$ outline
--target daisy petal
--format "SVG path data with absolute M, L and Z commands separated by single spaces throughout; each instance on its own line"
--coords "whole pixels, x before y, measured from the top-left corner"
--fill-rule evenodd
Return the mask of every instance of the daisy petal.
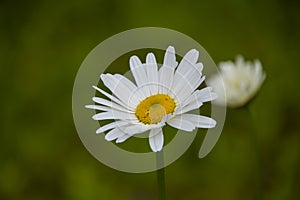
M 124 108 L 128 108 L 126 109 L 130 110 L 132 109 L 125 104 L 115 97 L 111 95 L 99 88 L 95 86 L 92 87 L 110 99 L 114 102 L 124 107 Z
M 169 46 L 166 51 L 165 55 L 164 56 L 164 60 L 163 65 L 168 66 L 173 68 L 177 68 L 175 67 L 179 64 L 178 63 L 176 60 L 176 56 L 174 47 L 170 46 Z
M 124 131 L 125 133 L 129 135 L 133 135 L 145 132 L 145 131 L 149 130 L 146 126 L 139 124 L 134 124 L 136 125 L 131 125 L 125 128 Z
M 112 141 L 125 135 L 119 128 L 114 128 L 105 135 L 105 139 L 108 141 Z
M 125 112 L 133 113 L 133 111 L 127 109 L 111 101 L 109 101 L 105 99 L 98 97 L 93 97 L 93 99 L 92 97 L 93 101 L 99 104 L 110 107 L 114 109 L 119 110 Z
M 193 110 L 198 109 L 203 105 L 203 103 L 198 101 L 194 101 L 194 102 L 183 107 L 179 107 L 174 113 L 174 115 L 177 115 L 185 113 Z
M 212 128 L 216 126 L 216 121 L 213 119 L 205 116 L 193 114 L 185 114 L 181 115 L 182 117 L 182 119 L 189 121 L 195 124 L 196 127 L 201 128 Z
M 148 53 L 146 59 L 146 69 L 149 86 L 150 92 L 153 95 L 158 93 L 158 84 L 157 86 L 158 80 L 158 69 L 156 59 L 153 53 Z
M 159 73 L 159 93 L 164 94 L 169 94 L 170 92 L 171 87 L 173 82 L 174 72 L 174 68 L 167 66 L 164 65 L 160 68 Z
M 176 56 L 174 47 L 170 46 L 169 46 L 166 51 L 163 64 L 159 71 L 159 93 L 164 94 L 168 94 L 171 88 L 173 82 L 174 72 L 175 69 L 178 64 L 176 61 Z
M 114 75 L 120 82 L 121 80 L 121 84 L 125 84 L 123 85 L 127 87 L 127 88 L 133 92 L 135 92 L 131 94 L 134 94 L 134 97 L 130 95 L 130 99 L 128 100 L 132 101 L 137 100 L 138 102 L 142 100 L 148 96 L 149 95 L 144 95 L 144 94 L 140 92 L 145 90 L 137 90 L 137 89 L 136 85 L 131 81 L 124 76 L 120 74 L 116 74 Z M 134 90 L 135 88 L 136 90 Z
M 187 97 L 191 95 L 194 90 L 204 81 L 205 77 L 201 77 L 201 73 L 199 71 L 195 70 L 192 69 L 183 74 L 180 74 L 182 73 L 176 71 L 174 77 L 173 83 L 172 90 L 176 95 L 179 102 L 183 102 Z
M 131 125 L 125 128 L 124 127 L 124 131 L 126 134 L 133 135 L 137 134 L 142 133 L 151 129 L 154 129 L 159 128 L 165 125 L 165 123 L 159 123 L 157 124 L 148 124 L 150 125 L 137 124 Z
M 129 80 L 123 76 L 119 74 L 112 75 L 110 74 L 102 74 L 101 77 L 101 79 L 106 87 L 107 87 L 124 103 L 130 107 L 134 108 L 134 107 L 144 98 L 139 95 L 135 95 L 136 98 L 131 98 L 133 95 L 136 90 L 137 92 L 137 87 Z
M 205 102 L 213 100 L 217 98 L 217 94 L 213 92 L 211 87 L 207 87 L 200 90 L 196 90 L 191 96 L 189 96 L 175 112 L 175 114 L 180 114 L 196 109 L 200 108 L 203 104 L 203 102 Z
M 200 101 L 202 102 L 206 102 L 211 101 L 217 98 L 217 94 L 211 91 L 214 89 L 211 87 L 207 87 L 205 88 L 204 88 L 200 90 L 195 91 L 196 98 Z
M 108 111 L 113 110 L 111 108 L 103 106 L 95 105 L 86 105 L 85 107 L 89 109 L 92 109 L 102 111 Z
M 197 50 L 193 49 L 188 52 L 187 52 L 179 64 L 176 70 L 177 72 L 181 74 L 185 74 L 186 72 L 191 70 L 191 69 L 195 68 L 196 64 L 197 61 L 199 56 L 199 52 Z M 201 72 L 203 67 L 202 65 L 202 69 L 200 66 L 199 71 Z M 199 67 L 199 64 L 198 66 L 196 67 Z M 200 65 L 201 66 L 201 63 Z
M 114 128 L 126 125 L 129 123 L 125 121 L 116 121 L 111 123 L 110 123 L 103 126 L 99 128 L 96 132 L 98 134 Z
M 125 134 L 123 136 L 119 137 L 116 141 L 116 143 L 121 143 L 125 141 L 126 140 L 132 136 Z
M 149 134 L 149 143 L 151 148 L 153 152 L 157 152 L 162 150 L 163 145 L 164 141 L 164 138 L 163 133 L 161 128 L 156 128 L 158 129 L 152 129 Z
M 136 56 L 132 56 L 129 61 L 131 72 L 133 76 L 138 87 L 140 87 L 144 85 L 146 80 L 148 79 L 147 75 L 146 68 L 141 62 L 139 58 Z M 144 91 L 143 91 L 146 96 L 150 95 L 150 91 L 148 90 Z
M 122 112 L 123 111 L 111 110 L 110 111 L 104 112 L 99 113 L 92 116 L 94 117 L 91 117 L 95 120 L 99 120 L 114 119 L 132 120 L 133 120 L 137 119 L 136 118 L 134 114 Z
M 192 49 L 184 56 L 177 69 L 176 70 L 174 77 L 172 88 L 172 90 L 176 96 L 175 98 L 180 102 L 184 101 L 202 82 L 203 81 L 202 74 L 203 64 L 201 63 L 196 63 L 198 59 L 199 53 L 196 49 Z
M 178 115 L 180 116 L 176 116 L 172 118 L 167 122 L 169 125 L 173 127 L 181 130 L 190 132 L 194 130 L 196 126 L 191 122 L 185 119 L 184 120 L 181 116 L 183 115 Z

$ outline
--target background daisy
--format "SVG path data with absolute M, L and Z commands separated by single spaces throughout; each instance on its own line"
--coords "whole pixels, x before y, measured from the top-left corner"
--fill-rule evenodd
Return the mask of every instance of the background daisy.
M 220 73 L 214 75 L 207 80 L 208 84 L 215 89 L 220 98 L 216 99 L 215 103 L 222 105 L 226 104 L 230 107 L 240 107 L 244 105 L 253 98 L 260 88 L 265 78 L 265 74 L 262 69 L 261 62 L 258 60 L 254 60 L 254 62 L 248 61 L 244 61 L 244 58 L 240 55 L 236 57 L 236 62 L 229 61 L 225 62 L 221 62 L 219 65 Z M 224 91 L 224 87 L 225 89 L 225 94 Z

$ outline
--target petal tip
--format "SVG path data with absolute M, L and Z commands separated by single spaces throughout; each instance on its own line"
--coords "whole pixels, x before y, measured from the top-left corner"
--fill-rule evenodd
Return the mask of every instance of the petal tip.
M 135 55 L 133 56 L 131 56 L 129 62 L 131 68 L 134 68 L 139 66 L 142 65 L 142 64 L 139 58 Z
M 215 127 L 217 123 L 216 121 L 217 120 L 211 119 L 211 124 L 210 122 L 211 128 L 214 128 Z
M 148 53 L 146 57 L 146 63 L 149 64 L 156 64 L 156 59 L 154 54 L 152 53 Z
M 174 52 L 175 54 L 175 48 L 174 47 L 170 45 L 170 47 L 169 45 L 166 51 L 170 52 Z

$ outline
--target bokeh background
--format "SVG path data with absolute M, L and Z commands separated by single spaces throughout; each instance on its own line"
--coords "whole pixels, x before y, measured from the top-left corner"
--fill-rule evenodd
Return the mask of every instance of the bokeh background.
M 113 170 L 100 163 L 89 154 L 82 144 L 76 132 L 72 117 L 71 103 L 73 82 L 81 63 L 88 53 L 99 43 L 112 35 L 131 28 L 150 26 L 164 27 L 176 30 L 188 35 L 196 40 L 208 51 L 215 62 L 232 59 L 238 54 L 242 54 L 248 59 L 260 58 L 267 76 L 266 80 L 258 95 L 251 103 L 249 109 L 228 110 L 225 127 L 220 139 L 211 153 L 201 161 L 197 156 L 205 131 L 199 131 L 196 141 L 181 158 L 166 168 L 167 199 L 221 199 L 236 200 L 241 199 L 292 200 L 300 198 L 300 120 L 299 60 L 300 30 L 299 1 L 287 0 L 250 0 L 206 1 L 180 0 L 164 1 L 157 0 L 133 1 L 100 0 L 96 1 L 82 0 L 74 1 L 68 0 L 58 1 L 42 0 L 15 1 L 1 0 L 0 5 L 0 75 L 1 101 L 0 120 L 0 199 L 20 199 L 24 200 L 49 199 L 70 199 L 74 200 L 91 199 L 156 199 L 156 172 L 141 174 L 129 174 Z M 126 62 L 123 67 L 129 67 Z

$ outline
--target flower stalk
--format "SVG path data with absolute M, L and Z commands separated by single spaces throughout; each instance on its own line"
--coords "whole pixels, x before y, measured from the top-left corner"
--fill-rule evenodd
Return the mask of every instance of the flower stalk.
M 157 169 L 158 169 L 156 173 L 157 173 L 157 184 L 158 196 L 158 200 L 164 200 L 166 199 L 165 180 L 165 171 L 163 165 L 164 164 L 163 151 L 158 151 L 160 152 L 156 152 L 156 157 Z

